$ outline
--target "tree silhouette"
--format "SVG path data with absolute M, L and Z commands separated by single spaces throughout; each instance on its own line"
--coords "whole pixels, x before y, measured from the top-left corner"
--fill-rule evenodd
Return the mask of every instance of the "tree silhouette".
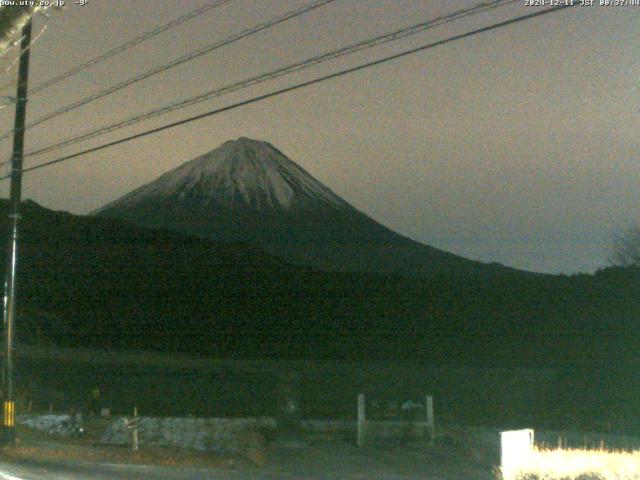
M 640 266 L 640 224 L 635 224 L 624 231 L 614 239 L 613 244 L 612 251 L 609 257 L 609 261 L 610 265 L 627 267 L 630 266 Z

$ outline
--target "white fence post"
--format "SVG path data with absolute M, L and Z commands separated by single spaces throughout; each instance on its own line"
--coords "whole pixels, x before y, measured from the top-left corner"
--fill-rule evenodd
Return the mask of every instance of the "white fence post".
M 533 452 L 534 436 L 533 428 L 513 431 L 505 431 L 501 432 L 501 467 L 503 478 L 509 480 L 515 477 L 520 469 L 526 466 Z
M 366 430 L 366 426 L 365 395 L 361 393 L 357 398 L 358 403 L 357 424 L 357 446 L 362 447 L 365 443 Z
M 134 414 L 129 426 L 132 428 L 132 450 L 137 451 L 139 447 L 138 432 L 139 421 L 137 405 L 134 408 Z
M 435 433 L 434 410 L 433 407 L 433 397 L 429 394 L 426 398 L 425 406 L 427 421 L 427 426 L 430 432 L 430 445 L 432 446 L 434 445 Z

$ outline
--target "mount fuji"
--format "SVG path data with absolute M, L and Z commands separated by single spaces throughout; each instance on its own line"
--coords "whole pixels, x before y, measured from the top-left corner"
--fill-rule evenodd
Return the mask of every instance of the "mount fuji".
M 414 275 L 427 275 L 447 273 L 493 272 L 510 269 L 494 264 L 483 264 L 413 241 L 394 232 L 352 206 L 269 143 L 243 137 L 223 144 L 215 150 L 189 161 L 96 211 L 92 214 L 120 219 L 146 227 L 172 230 L 221 241 L 251 243 L 290 262 L 329 270 L 379 272 Z

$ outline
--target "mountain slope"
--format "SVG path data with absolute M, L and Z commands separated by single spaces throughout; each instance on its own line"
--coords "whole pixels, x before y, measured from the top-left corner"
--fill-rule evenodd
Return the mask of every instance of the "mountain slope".
M 150 230 L 117 220 L 78 216 L 48 210 L 28 201 L 22 207 L 18 281 L 18 338 L 25 338 L 27 326 L 60 346 L 176 351 L 221 357 L 250 358 L 407 358 L 441 362 L 458 361 L 499 364 L 557 364 L 561 362 L 622 362 L 636 351 L 640 292 L 639 271 L 615 269 L 592 276 L 538 276 L 507 272 L 481 282 L 447 276 L 416 278 L 393 275 L 320 271 L 289 265 L 244 244 L 222 243 L 163 230 Z M 7 241 L 7 202 L 0 201 L 0 245 Z
M 134 207 L 149 198 L 172 198 L 176 201 L 196 202 L 203 206 L 219 207 L 260 212 L 295 212 L 318 208 L 345 209 L 349 207 L 344 201 L 269 144 L 240 137 L 237 141 L 226 142 L 216 150 L 192 160 L 161 176 L 158 180 L 143 186 L 100 210 L 105 211 L 113 208 Z
M 390 230 L 350 205 L 271 145 L 265 142 L 242 138 L 235 141 L 229 141 L 211 152 L 186 163 L 96 211 L 95 215 L 124 219 L 145 227 L 170 229 L 222 241 L 247 241 L 258 245 L 266 251 L 298 264 L 309 265 L 330 270 L 379 272 L 419 275 L 429 275 L 445 273 L 500 272 L 507 267 L 482 264 L 413 241 Z

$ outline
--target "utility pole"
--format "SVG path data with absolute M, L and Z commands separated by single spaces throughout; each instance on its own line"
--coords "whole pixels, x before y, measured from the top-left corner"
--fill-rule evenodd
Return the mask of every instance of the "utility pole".
M 2 432 L 1 440 L 3 445 L 15 445 L 15 395 L 13 381 L 13 364 L 14 330 L 16 303 L 16 279 L 17 263 L 19 210 L 21 198 L 22 174 L 27 95 L 27 89 L 32 20 L 29 20 L 22 29 L 22 37 L 20 48 L 19 66 L 13 144 L 11 163 L 10 207 L 9 222 L 9 242 L 7 255 L 4 304 L 4 342 L 5 346 L 3 372 L 3 395 L 4 393 Z

